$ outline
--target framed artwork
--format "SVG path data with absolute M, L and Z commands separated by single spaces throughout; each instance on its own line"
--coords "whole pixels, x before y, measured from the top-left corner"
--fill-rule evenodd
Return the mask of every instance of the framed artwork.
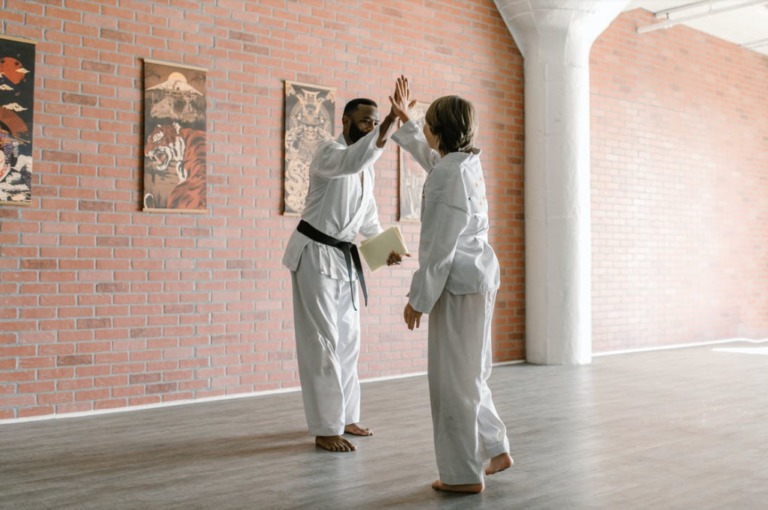
M 153 212 L 207 213 L 206 174 L 206 81 L 207 71 L 200 68 L 144 59 L 144 136 L 144 175 L 143 210 Z
M 309 186 L 309 166 L 319 143 L 334 138 L 334 114 L 336 89 L 302 83 L 285 81 L 285 145 L 284 214 L 290 216 L 300 216 L 304 208 Z
M 402 148 L 398 147 L 400 172 L 399 173 L 399 221 L 404 222 L 412 222 L 419 223 L 421 216 L 421 207 L 423 192 L 423 188 L 427 175 L 426 171 Z M 426 112 L 431 103 L 418 102 L 411 111 L 410 117 L 422 130 L 424 125 Z
M 35 65 L 35 42 L 6 36 L 0 36 L 0 144 L 2 148 L 0 159 L 0 205 L 11 205 L 30 206 L 32 197 L 32 168 L 34 89 Z

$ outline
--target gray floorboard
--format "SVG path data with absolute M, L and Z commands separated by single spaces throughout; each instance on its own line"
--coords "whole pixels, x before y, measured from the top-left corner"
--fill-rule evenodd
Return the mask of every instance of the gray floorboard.
M 317 449 L 306 432 L 299 392 L 89 417 L 0 425 L 0 510 L 245 509 L 408 509 L 675 510 L 768 509 L 768 356 L 715 352 L 709 346 L 682 349 L 601 357 L 584 367 L 544 367 L 517 365 L 496 367 L 490 381 L 497 409 L 507 425 L 516 466 L 487 480 L 487 488 L 481 495 L 465 496 L 437 493 L 428 486 L 436 477 L 426 376 L 363 384 L 363 423 L 376 429 L 373 438 L 352 438 L 360 450 L 351 454 L 336 454 Z

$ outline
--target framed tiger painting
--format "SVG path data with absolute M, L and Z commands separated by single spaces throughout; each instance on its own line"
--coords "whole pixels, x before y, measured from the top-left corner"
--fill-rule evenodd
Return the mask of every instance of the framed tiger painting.
M 35 42 L 6 36 L 0 36 L 0 147 L 0 205 L 30 206 L 32 197 L 33 137 L 34 82 L 35 76 Z
M 142 199 L 144 211 L 156 212 L 207 213 L 206 146 L 206 70 L 199 68 L 152 60 L 144 59 L 144 107 L 145 111 L 144 136 L 144 185 Z
M 319 143 L 334 138 L 334 114 L 336 89 L 297 82 L 285 81 L 285 149 L 284 212 L 285 216 L 300 216 L 303 211 L 309 188 L 309 166 Z

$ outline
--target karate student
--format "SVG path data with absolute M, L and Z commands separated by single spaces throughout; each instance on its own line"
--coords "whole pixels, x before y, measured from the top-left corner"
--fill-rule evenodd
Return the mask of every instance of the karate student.
M 392 111 L 381 124 L 376 102 L 360 98 L 349 102 L 342 113 L 343 132 L 337 139 L 320 143 L 309 168 L 310 185 L 302 220 L 288 242 L 282 263 L 291 270 L 297 355 L 306 418 L 310 434 L 316 436 L 316 445 L 331 451 L 346 452 L 357 450 L 355 446 L 341 435 L 345 433 L 361 436 L 373 435 L 373 431 L 360 425 L 360 391 L 357 370 L 360 342 L 359 300 L 357 286 L 359 278 L 366 302 L 367 294 L 357 249 L 352 243 L 359 234 L 369 238 L 382 232 L 373 193 L 375 176 L 373 165 L 381 155 L 396 116 Z M 393 252 L 389 257 L 388 265 L 398 264 L 402 258 Z
M 429 314 L 428 345 L 428 375 L 436 456 L 440 478 L 431 486 L 438 490 L 476 493 L 483 490 L 483 462 L 491 460 L 484 473 L 490 475 L 512 466 L 505 426 L 497 414 L 486 382 L 491 372 L 491 325 L 496 293 L 500 281 L 498 260 L 488 241 L 489 220 L 485 185 L 478 151 L 473 144 L 477 129 L 477 118 L 472 104 L 457 96 L 442 97 L 433 102 L 426 113 L 423 135 L 415 123 L 409 120 L 410 94 L 407 79 L 398 79 L 399 98 L 390 98 L 394 110 L 404 124 L 391 138 L 412 156 L 428 173 L 423 192 L 418 270 L 414 274 L 404 315 L 408 328 L 418 327 L 423 313 Z

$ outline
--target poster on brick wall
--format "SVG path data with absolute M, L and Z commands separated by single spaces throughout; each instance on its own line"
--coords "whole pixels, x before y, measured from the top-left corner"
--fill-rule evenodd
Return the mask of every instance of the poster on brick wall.
M 408 153 L 398 146 L 399 156 L 399 221 L 404 222 L 420 222 L 423 193 L 423 187 L 427 176 L 426 172 Z M 426 113 L 431 103 L 418 102 L 411 111 L 410 117 L 421 130 L 424 126 Z
M 155 212 L 205 213 L 207 209 L 206 170 L 206 69 L 144 59 L 144 172 L 143 211 Z
M 284 214 L 290 216 L 300 216 L 303 211 L 309 187 L 309 166 L 319 144 L 323 141 L 335 138 L 334 114 L 336 89 L 315 85 L 285 81 L 285 165 L 284 190 Z
M 0 36 L 0 144 L 2 148 L 0 159 L 0 205 L 30 205 L 32 196 L 32 162 L 33 120 L 35 65 L 35 42 L 6 36 Z

